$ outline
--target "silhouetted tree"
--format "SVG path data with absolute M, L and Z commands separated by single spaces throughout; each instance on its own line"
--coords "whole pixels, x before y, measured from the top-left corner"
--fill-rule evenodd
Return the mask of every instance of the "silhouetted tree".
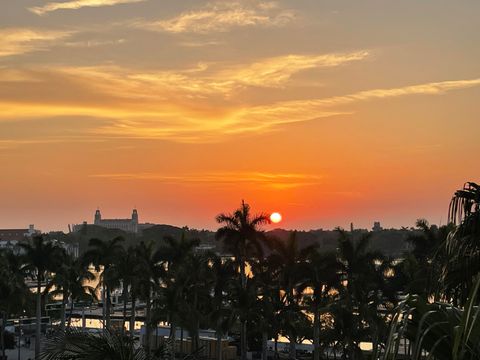
M 446 242 L 446 254 L 447 258 L 443 271 L 443 280 L 446 295 L 452 300 L 454 304 L 461 305 L 465 304 L 467 300 L 474 283 L 474 278 L 480 271 L 480 186 L 472 182 L 467 182 L 462 189 L 456 191 L 451 201 L 449 209 L 449 220 L 458 226 L 450 233 Z
M 217 223 L 224 225 L 218 229 L 215 236 L 217 240 L 222 241 L 225 249 L 228 253 L 233 254 L 239 273 L 239 280 L 241 288 L 246 290 L 247 282 L 246 266 L 248 258 L 254 256 L 261 257 L 263 252 L 262 244 L 265 238 L 264 233 L 259 229 L 262 225 L 270 223 L 270 219 L 266 214 L 252 215 L 249 205 L 242 201 L 241 207 L 232 213 L 224 213 L 220 214 L 216 217 Z M 247 329 L 246 316 L 243 316 L 240 333 L 241 360 L 246 360 L 247 344 Z
M 124 256 L 124 249 L 121 244 L 125 240 L 121 237 L 116 237 L 110 240 L 103 240 L 95 238 L 89 240 L 89 248 L 85 253 L 83 257 L 86 264 L 93 264 L 98 272 L 102 271 L 101 276 L 101 280 L 99 284 L 102 288 L 102 292 L 104 323 L 104 329 L 110 329 L 111 293 L 113 285 L 116 280 L 113 272 L 112 267 L 120 256 Z
M 27 243 L 19 243 L 24 252 L 23 260 L 24 264 L 22 268 L 24 272 L 25 270 L 36 282 L 36 325 L 35 350 L 35 357 L 38 357 L 40 353 L 41 333 L 42 301 L 42 286 L 47 279 L 47 274 L 58 269 L 60 259 L 62 259 L 64 250 L 51 241 L 46 240 L 44 236 L 40 235 L 33 237 L 31 241 Z

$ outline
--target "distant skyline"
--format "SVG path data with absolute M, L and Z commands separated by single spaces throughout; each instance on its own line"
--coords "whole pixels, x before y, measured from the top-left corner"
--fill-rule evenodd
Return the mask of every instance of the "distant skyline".
M 371 228 L 376 220 L 386 227 L 413 226 L 417 218 L 426 218 L 432 223 L 445 223 L 450 197 L 466 181 L 480 181 L 480 169 L 475 154 L 479 154 L 480 44 L 480 2 L 466 0 L 338 1 L 329 0 L 263 1 L 254 0 L 174 1 L 142 0 L 23 0 L 3 2 L 0 18 L 0 228 L 24 227 L 32 223 L 42 230 L 66 230 L 68 224 L 92 221 L 97 206 L 109 217 L 124 217 L 136 206 L 143 221 L 215 230 L 215 215 L 235 210 L 244 198 L 256 212 L 280 212 L 284 219 L 277 227 L 303 229 L 332 228 L 336 226 Z

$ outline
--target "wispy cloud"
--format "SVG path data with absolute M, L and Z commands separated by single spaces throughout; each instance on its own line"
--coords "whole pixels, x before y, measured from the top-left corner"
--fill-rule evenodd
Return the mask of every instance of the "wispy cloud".
M 74 1 L 56 2 L 49 2 L 42 6 L 33 7 L 29 8 L 30 11 L 38 15 L 44 15 L 50 12 L 61 10 L 74 10 L 86 7 L 96 7 L 111 6 L 120 4 L 136 3 L 146 1 L 148 0 L 72 0 Z
M 224 70 L 218 73 L 218 78 L 224 78 L 226 83 L 231 83 L 242 84 L 252 86 L 271 87 L 280 85 L 285 83 L 295 74 L 302 71 L 314 68 L 333 67 L 340 66 L 352 62 L 366 59 L 369 55 L 369 51 L 361 51 L 357 52 L 343 54 L 309 55 L 290 55 L 270 58 L 262 60 L 246 66 L 243 65 Z
M 179 142 L 206 142 L 219 141 L 223 136 L 243 134 L 257 134 L 278 130 L 289 124 L 354 113 L 356 103 L 391 98 L 420 95 L 438 95 L 452 91 L 480 86 L 480 79 L 471 79 L 434 82 L 390 88 L 371 89 L 344 95 L 305 100 L 269 102 L 261 105 L 245 102 L 238 102 L 235 96 L 224 97 L 225 93 L 230 95 L 247 86 L 283 86 L 294 73 L 316 66 L 336 66 L 366 57 L 368 53 L 361 52 L 339 56 L 321 55 L 310 57 L 292 56 L 261 60 L 249 65 L 235 67 L 206 64 L 180 71 L 139 72 L 119 67 L 59 68 L 54 71 L 40 70 L 16 71 L 0 70 L 0 120 L 79 116 L 100 119 L 81 129 L 81 135 L 88 137 L 95 135 L 102 139 L 118 138 L 129 139 L 161 139 Z M 62 84 L 62 93 L 51 93 L 52 84 Z M 275 66 L 276 62 L 289 62 L 288 70 L 283 71 L 281 65 Z M 257 71 L 262 83 L 255 81 L 253 68 Z M 32 81 L 35 81 L 35 91 L 31 91 Z M 8 86 L 2 86 L 2 81 L 8 82 Z M 11 94 L 23 94 L 20 98 Z
M 471 79 L 467 80 L 458 80 L 438 82 L 434 82 L 416 85 L 400 87 L 399 88 L 381 89 L 368 90 L 355 93 L 350 95 L 333 97 L 315 102 L 318 104 L 325 105 L 347 104 L 351 102 L 385 98 L 397 97 L 409 95 L 433 95 L 442 94 L 450 91 L 468 88 L 475 87 L 480 85 L 480 79 Z
M 288 101 L 259 106 L 253 106 L 233 107 L 222 112 L 213 109 L 209 112 L 180 111 L 175 115 L 171 114 L 165 115 L 158 114 L 155 118 L 139 118 L 114 122 L 110 124 L 95 130 L 99 135 L 108 136 L 136 138 L 158 138 L 188 142 L 217 141 L 220 134 L 228 135 L 252 133 L 262 133 L 275 130 L 284 125 L 351 113 L 354 111 L 344 106 L 352 103 L 370 100 L 397 97 L 411 95 L 436 95 L 455 90 L 480 86 L 480 78 L 471 80 L 463 80 L 439 82 L 389 89 L 377 89 L 359 92 L 350 95 L 305 101 Z M 176 120 L 170 118 L 175 116 Z
M 0 29 L 0 57 L 22 54 L 35 51 L 42 51 L 53 45 L 59 40 L 67 38 L 74 33 L 71 31 L 57 31 L 22 28 L 9 28 L 7 29 Z
M 182 184 L 198 186 L 215 184 L 220 185 L 237 185 L 243 183 L 253 184 L 278 189 L 285 189 L 318 184 L 322 180 L 322 176 L 308 174 L 296 173 L 277 173 L 255 172 L 225 172 L 203 173 L 197 173 L 170 175 L 146 172 L 135 172 L 133 173 L 106 173 L 89 175 L 90 177 L 114 180 L 145 180 L 159 182 L 167 184 Z
M 177 16 L 169 19 L 157 21 L 137 21 L 133 25 L 154 31 L 162 31 L 172 33 L 194 33 L 205 34 L 215 32 L 226 32 L 233 28 L 257 26 L 270 27 L 282 26 L 292 21 L 295 17 L 295 13 L 290 10 L 281 9 L 273 2 L 221 1 L 210 3 L 205 7 L 194 11 L 184 12 Z
M 450 91 L 470 88 L 480 86 L 480 79 L 472 79 L 468 80 L 459 80 L 427 83 L 416 85 L 385 89 L 373 89 L 342 96 L 329 97 L 321 99 L 292 101 L 287 101 L 261 106 L 252 107 L 248 109 L 248 118 L 257 123 L 263 122 L 276 125 L 284 123 L 289 123 L 307 121 L 323 117 L 334 109 L 341 109 L 348 111 L 344 106 L 353 103 L 377 99 L 392 98 L 413 95 L 437 95 L 446 93 Z
M 63 45 L 67 47 L 80 48 L 87 48 L 103 46 L 116 45 L 124 44 L 126 41 L 125 39 L 105 40 L 100 40 L 92 39 L 94 40 L 73 41 L 69 42 L 65 42 Z
M 175 96 L 202 99 L 210 96 L 231 97 L 239 90 L 249 87 L 282 87 L 296 74 L 309 69 L 341 66 L 352 62 L 366 59 L 370 54 L 366 51 L 351 52 L 353 53 L 299 55 L 295 54 L 264 59 L 251 63 L 231 65 L 227 64 L 212 64 L 200 63 L 196 67 L 179 70 L 168 70 L 141 72 L 127 68 L 115 66 L 77 67 L 62 68 L 57 71 L 69 77 L 74 77 L 85 84 L 96 83 L 95 87 L 106 93 L 121 97 L 146 99 L 151 98 L 168 100 Z

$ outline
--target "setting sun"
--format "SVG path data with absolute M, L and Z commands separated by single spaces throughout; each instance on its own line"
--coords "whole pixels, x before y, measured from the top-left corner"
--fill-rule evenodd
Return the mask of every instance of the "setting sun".
M 272 223 L 279 223 L 282 219 L 282 215 L 280 213 L 276 212 L 275 212 L 270 215 L 270 219 Z

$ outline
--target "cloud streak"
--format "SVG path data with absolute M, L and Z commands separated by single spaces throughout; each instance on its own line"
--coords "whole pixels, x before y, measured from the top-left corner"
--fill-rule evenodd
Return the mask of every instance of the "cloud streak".
M 354 113 L 356 103 L 392 98 L 423 95 L 438 95 L 461 89 L 466 89 L 480 86 L 480 78 L 434 82 L 390 88 L 371 89 L 344 95 L 305 100 L 271 102 L 260 105 L 247 102 L 238 102 L 235 94 L 243 88 L 255 86 L 272 87 L 284 86 L 295 73 L 314 67 L 337 66 L 366 58 L 369 53 L 357 52 L 344 55 L 289 56 L 260 60 L 251 64 L 233 67 L 216 64 L 201 64 L 197 67 L 176 71 L 140 72 L 118 67 L 99 67 L 61 68 L 54 71 L 39 70 L 15 71 L 0 68 L 0 120 L 25 119 L 64 117 L 83 117 L 99 120 L 89 122 L 89 127 L 79 129 L 79 136 L 91 137 L 95 135 L 102 139 L 122 138 L 127 139 L 159 139 L 178 142 L 216 142 L 224 136 L 244 134 L 257 134 L 278 130 L 289 124 Z M 53 95 L 49 89 L 56 83 L 63 85 L 62 93 Z M 288 71 L 282 68 L 288 62 Z M 257 72 L 260 82 L 253 76 Z M 20 98 L 14 94 L 23 94 Z
M 122 181 L 138 181 L 142 180 L 160 182 L 166 184 L 179 184 L 199 186 L 206 185 L 230 185 L 235 186 L 239 184 L 251 184 L 278 189 L 287 189 L 318 184 L 322 181 L 322 176 L 298 173 L 278 173 L 256 172 L 225 172 L 203 173 L 198 173 L 171 175 L 144 172 L 136 172 L 132 173 L 118 173 L 96 174 L 90 175 L 90 177 Z
M 249 3 L 242 1 L 230 1 L 228 2 L 214 2 L 209 4 L 205 7 L 194 11 L 185 12 L 173 18 L 151 22 L 145 21 L 137 21 L 133 25 L 149 30 L 166 32 L 175 34 L 184 33 L 190 33 L 205 34 L 217 32 L 227 32 L 234 28 L 251 27 L 257 26 L 266 27 L 277 27 L 285 25 L 293 21 L 295 17 L 294 11 L 279 9 L 274 2 L 263 2 Z
M 58 40 L 62 40 L 70 36 L 75 32 L 69 31 L 62 31 L 44 30 L 24 28 L 9 28 L 7 29 L 0 29 L 0 57 L 4 57 L 9 56 L 23 54 L 35 51 L 42 51 L 47 49 L 51 46 L 55 44 Z
M 126 4 L 142 2 L 148 0 L 73 0 L 75 1 L 57 2 L 50 2 L 42 6 L 33 7 L 29 8 L 30 11 L 40 16 L 52 12 L 59 10 L 75 10 L 80 9 L 86 7 L 97 7 L 112 6 L 120 4 Z

